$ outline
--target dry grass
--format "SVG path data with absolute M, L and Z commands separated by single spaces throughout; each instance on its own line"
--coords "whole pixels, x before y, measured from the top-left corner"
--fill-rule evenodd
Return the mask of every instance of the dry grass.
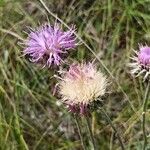
M 79 38 L 83 43 L 77 50 L 70 53 L 68 59 L 70 60 L 74 59 L 80 61 L 89 61 L 94 60 L 101 67 L 112 83 L 109 88 L 109 93 L 104 97 L 105 103 L 104 107 L 117 127 L 123 138 L 127 149 L 132 149 L 141 150 L 143 141 L 141 123 L 143 98 L 145 91 L 145 84 L 139 79 L 133 79 L 129 73 L 129 69 L 126 65 L 129 61 L 129 57 L 132 53 L 132 48 L 137 49 L 139 43 L 145 43 L 150 44 L 150 0 L 126 0 L 122 1 L 118 0 L 108 0 L 104 1 L 98 0 L 70 0 L 46 0 L 44 1 L 50 12 L 49 14 L 39 0 L 0 0 L 0 136 L 0 150 L 7 150 L 25 149 L 38 150 L 69 150 L 67 149 L 76 150 L 81 149 L 81 146 L 74 119 L 67 111 L 63 105 L 59 105 L 57 100 L 52 94 L 52 90 L 57 80 L 52 77 L 55 72 L 50 69 L 41 69 L 36 65 L 31 63 L 21 55 L 23 48 L 17 43 L 28 36 L 22 31 L 27 31 L 27 26 L 35 27 L 45 22 L 49 19 L 50 23 L 54 23 L 56 18 L 50 14 L 52 12 L 67 25 L 76 24 Z M 119 144 L 114 133 L 99 111 L 95 111 L 92 115 L 92 128 L 96 141 L 97 146 L 102 150 L 114 150 L 119 149 Z M 87 147 L 91 150 L 91 145 L 85 124 L 85 121 L 82 117 L 81 127 Z M 150 102 L 149 100 L 147 115 L 146 126 L 147 132 L 150 133 Z M 150 141 L 150 134 L 147 140 Z

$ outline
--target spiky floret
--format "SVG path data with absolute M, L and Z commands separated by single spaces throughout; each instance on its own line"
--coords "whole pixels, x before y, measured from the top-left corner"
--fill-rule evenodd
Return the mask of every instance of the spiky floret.
M 66 71 L 63 73 L 61 81 L 59 83 L 59 93 L 61 94 L 63 102 L 69 107 L 70 111 L 83 114 L 85 113 L 89 104 L 94 101 L 98 99 L 97 98 L 103 95 L 104 95 L 106 87 L 107 81 L 106 82 L 106 77 L 99 71 L 96 68 L 92 63 L 85 64 L 81 63 L 83 64 L 72 64 L 69 69 L 70 70 Z
M 135 75 L 137 77 L 141 75 L 145 75 L 144 76 L 143 78 L 145 82 L 146 79 L 149 79 L 150 75 L 150 47 L 146 45 L 145 46 L 141 45 L 139 45 L 139 51 L 135 51 L 134 50 L 135 54 L 132 58 L 131 56 L 132 61 L 133 62 L 129 63 L 129 65 L 131 68 L 131 74 Z
M 36 62 L 41 62 L 45 63 L 42 65 L 50 67 L 52 65 L 50 64 L 59 65 L 63 61 L 62 59 L 62 55 L 63 53 L 67 53 L 68 50 L 71 49 L 75 48 L 76 44 L 76 39 L 74 35 L 75 29 L 74 27 L 67 31 L 63 31 L 59 24 L 57 23 L 56 22 L 54 26 L 49 25 L 51 24 L 46 24 L 34 30 L 31 30 L 26 41 L 25 42 L 25 47 L 24 51 L 23 51 L 25 55 L 29 55 L 31 59 L 31 61 Z

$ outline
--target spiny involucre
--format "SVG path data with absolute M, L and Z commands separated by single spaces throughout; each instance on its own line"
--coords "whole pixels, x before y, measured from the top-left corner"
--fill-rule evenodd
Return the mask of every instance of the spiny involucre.
M 62 97 L 62 101 L 68 106 L 70 111 L 77 113 L 84 114 L 87 110 L 87 106 L 94 101 L 98 99 L 98 97 L 99 97 L 105 94 L 106 87 L 107 83 L 106 77 L 99 71 L 97 69 L 92 63 L 85 64 L 81 63 L 83 64 L 72 64 L 69 69 L 68 71 L 63 72 L 62 78 L 60 82 L 59 83 L 59 92 Z
M 59 24 L 55 22 L 54 26 L 49 25 L 51 24 L 46 24 L 34 30 L 31 30 L 26 41 L 25 40 L 25 45 L 24 54 L 29 56 L 33 62 L 42 62 L 43 64 L 43 66 L 48 66 L 49 68 L 52 64 L 56 65 L 60 65 L 61 62 L 63 62 L 62 54 L 67 53 L 68 50 L 71 49 L 75 48 L 77 44 L 76 41 L 76 39 L 74 35 L 75 29 L 73 26 L 67 31 L 63 31 Z

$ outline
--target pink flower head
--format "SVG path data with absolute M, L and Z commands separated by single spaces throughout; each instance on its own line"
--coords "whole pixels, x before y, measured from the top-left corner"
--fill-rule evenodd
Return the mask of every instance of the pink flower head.
M 146 45 L 147 46 L 140 45 L 139 47 L 139 51 L 137 52 L 136 50 L 135 53 L 136 55 L 131 58 L 133 61 L 133 62 L 129 64 L 132 69 L 131 72 L 132 74 L 136 75 L 136 77 L 142 74 L 144 74 L 144 81 L 149 78 L 150 74 L 150 47 Z
M 141 65 L 145 68 L 149 69 L 150 67 L 150 47 L 146 46 L 142 46 L 141 45 L 140 50 L 138 54 L 138 59 Z
M 74 35 L 75 29 L 74 27 L 67 31 L 63 31 L 57 23 L 55 23 L 54 27 L 48 24 L 44 25 L 33 31 L 31 31 L 25 43 L 26 47 L 24 50 L 24 54 L 27 55 L 29 55 L 31 57 L 31 61 L 36 62 L 44 62 L 44 66 L 46 66 L 50 67 L 52 65 L 50 64 L 59 65 L 63 61 L 62 59 L 62 55 L 63 53 L 67 53 L 67 50 L 75 48 L 76 44 L 76 39 Z
M 92 63 L 87 63 L 89 64 L 72 64 L 69 69 L 69 70 L 64 72 L 63 76 L 59 84 L 60 93 L 62 97 L 63 102 L 66 104 L 71 112 L 76 113 L 80 112 L 80 114 L 84 114 L 87 113 L 88 107 L 93 101 L 97 100 L 98 97 L 103 95 L 105 93 L 106 85 L 106 79 L 104 75 L 99 71 L 96 68 Z

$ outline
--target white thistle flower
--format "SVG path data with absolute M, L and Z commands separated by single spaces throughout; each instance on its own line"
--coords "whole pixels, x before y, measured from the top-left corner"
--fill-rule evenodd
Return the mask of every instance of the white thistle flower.
M 59 84 L 59 93 L 61 94 L 63 102 L 65 102 L 69 108 L 71 112 L 78 112 L 78 111 L 82 114 L 84 114 L 86 111 L 89 104 L 94 101 L 98 99 L 95 99 L 105 94 L 106 86 L 107 83 L 106 78 L 101 72 L 97 70 L 95 66 L 91 63 L 87 63 L 89 64 L 74 64 L 70 66 L 69 70 L 64 72 L 64 75 L 61 80 Z

